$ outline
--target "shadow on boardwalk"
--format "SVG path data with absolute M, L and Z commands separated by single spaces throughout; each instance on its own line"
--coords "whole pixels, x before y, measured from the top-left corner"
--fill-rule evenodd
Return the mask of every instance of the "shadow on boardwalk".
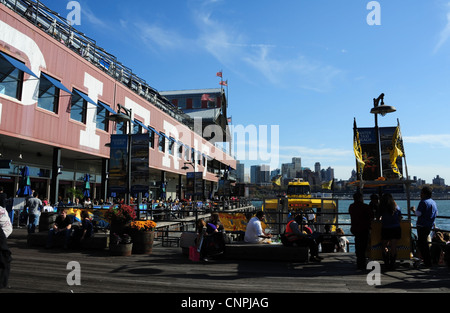
M 151 255 L 133 255 L 129 257 L 120 257 L 110 256 L 108 250 L 96 251 L 51 250 L 26 247 L 26 229 L 16 229 L 8 241 L 13 254 L 13 259 L 10 280 L 10 288 L 0 291 L 14 293 L 39 293 L 43 292 L 70 293 L 122 293 L 126 292 L 141 293 L 237 293 L 268 293 L 305 292 L 345 293 L 442 292 L 450 292 L 449 270 L 445 267 L 434 267 L 430 269 L 408 267 L 409 262 L 403 262 L 396 271 L 382 272 L 380 276 L 380 286 L 371 286 L 366 282 L 374 277 L 371 272 L 355 271 L 355 258 L 353 253 L 322 254 L 325 259 L 320 263 L 308 263 L 256 261 L 215 259 L 207 263 L 194 263 L 181 253 L 182 248 L 155 246 Z M 68 286 L 67 277 L 71 271 L 67 269 L 67 264 L 73 261 L 79 262 L 81 269 L 81 285 Z

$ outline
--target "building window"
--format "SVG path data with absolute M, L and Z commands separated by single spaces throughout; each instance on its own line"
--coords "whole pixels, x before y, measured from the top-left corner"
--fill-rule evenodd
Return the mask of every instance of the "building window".
M 179 143 L 178 144 L 178 158 L 179 158 L 181 159 L 183 155 L 183 145 Z
M 201 98 L 194 98 L 193 101 L 193 108 L 195 109 L 202 108 Z
M 78 93 L 82 93 L 78 91 L 75 92 L 73 92 L 73 94 L 71 98 L 71 103 L 70 118 L 76 121 L 78 121 L 85 124 L 86 123 L 87 101 Z
M 55 86 L 52 82 L 45 77 L 46 76 L 41 75 L 39 84 L 39 88 L 38 107 L 52 112 L 57 114 L 58 113 L 60 89 Z
M 149 132 L 149 147 L 153 149 L 154 147 L 155 136 L 155 132 L 151 130 Z
M 21 95 L 23 80 L 23 72 L 15 67 L 5 59 L 2 57 L 0 57 L 0 94 L 6 95 L 16 99 L 21 100 Z
M 120 121 L 116 122 L 116 134 L 125 134 L 129 133 L 126 131 L 128 130 L 127 127 L 127 122 L 118 122 Z
M 160 152 L 165 152 L 165 137 L 162 132 L 161 135 L 159 137 L 159 148 L 158 148 Z
M 189 161 L 189 155 L 190 151 L 189 147 L 186 146 L 185 150 L 185 154 L 184 157 L 186 161 Z
M 191 148 L 191 162 L 194 163 L 195 163 L 195 149 L 193 148 Z
M 107 132 L 108 132 L 108 124 L 109 126 L 108 119 L 109 113 L 107 109 L 105 108 L 107 105 L 99 101 L 99 105 L 100 104 L 97 108 L 97 116 L 96 123 L 97 129 L 103 130 Z
M 173 138 L 170 138 L 169 141 L 169 153 L 170 155 L 174 155 L 174 142 Z
M 142 128 L 138 123 L 134 123 L 132 129 L 132 134 L 141 134 L 142 132 Z

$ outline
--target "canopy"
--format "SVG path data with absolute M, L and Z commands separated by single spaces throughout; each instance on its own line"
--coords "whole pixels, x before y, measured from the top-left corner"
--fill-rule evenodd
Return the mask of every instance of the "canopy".
M 84 178 L 85 186 L 84 184 L 83 194 L 85 198 L 91 197 L 90 196 L 90 176 L 89 174 L 85 174 Z
M 19 190 L 18 188 L 17 195 L 20 197 L 32 196 L 31 184 L 29 174 L 29 170 L 28 166 L 24 166 L 21 170 L 21 177 L 19 185 Z

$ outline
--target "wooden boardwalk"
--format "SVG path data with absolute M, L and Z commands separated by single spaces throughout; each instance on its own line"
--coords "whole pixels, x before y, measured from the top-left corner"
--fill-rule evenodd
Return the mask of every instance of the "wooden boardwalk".
M 351 253 L 322 254 L 326 258 L 320 263 L 306 264 L 287 262 L 214 260 L 208 263 L 194 263 L 181 253 L 182 248 L 155 246 L 151 255 L 133 255 L 129 257 L 110 256 L 108 250 L 98 251 L 49 250 L 41 248 L 28 248 L 26 242 L 26 229 L 15 229 L 8 241 L 13 257 L 9 288 L 0 290 L 0 293 L 160 293 L 185 293 L 194 294 L 219 292 L 224 293 L 284 293 L 288 292 L 367 293 L 427 292 L 450 292 L 449 270 L 444 267 L 434 267 L 430 269 L 417 269 L 400 266 L 398 270 L 382 273 L 379 287 L 367 285 L 367 273 L 355 271 L 355 255 Z M 81 285 L 68 286 L 67 277 L 71 270 L 67 269 L 68 262 L 79 262 L 81 271 Z

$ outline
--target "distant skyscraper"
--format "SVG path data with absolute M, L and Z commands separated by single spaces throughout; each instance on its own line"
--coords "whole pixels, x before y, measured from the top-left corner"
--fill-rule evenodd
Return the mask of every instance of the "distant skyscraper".
M 245 166 L 244 164 L 237 161 L 235 175 L 236 177 L 236 181 L 239 183 L 244 183 L 245 181 Z

